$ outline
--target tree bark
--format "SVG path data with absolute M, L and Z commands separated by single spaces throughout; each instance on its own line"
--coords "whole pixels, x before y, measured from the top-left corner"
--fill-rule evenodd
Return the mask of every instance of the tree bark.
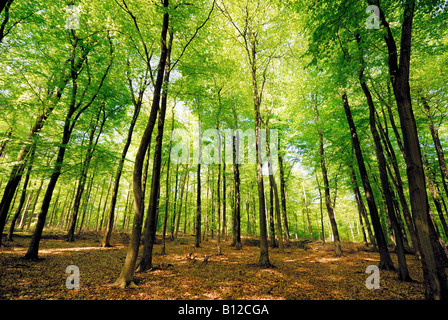
M 76 57 L 76 51 L 79 44 L 79 39 L 75 37 L 73 38 L 70 56 L 66 63 L 68 67 L 57 84 L 54 90 L 49 90 L 48 98 L 48 102 L 44 108 L 44 110 L 37 118 L 34 125 L 30 130 L 27 137 L 27 142 L 30 142 L 42 129 L 48 117 L 50 116 L 60 100 L 64 90 L 73 72 L 78 72 L 83 65 L 91 49 L 90 47 L 85 47 L 77 60 Z M 26 167 L 26 159 L 32 152 L 31 148 L 36 145 L 33 143 L 24 143 L 21 148 L 16 159 L 16 163 L 12 169 L 0 203 L 0 234 L 2 234 L 11 202 L 22 177 L 22 174 Z M 0 238 L 0 246 L 1 244 L 1 236 Z
M 350 165 L 351 173 L 351 178 L 353 186 L 353 189 L 355 197 L 357 203 L 360 216 L 360 220 L 362 224 L 362 218 L 365 222 L 368 236 L 371 244 L 375 247 L 376 247 L 375 238 L 374 238 L 369 219 L 368 218 L 366 209 L 359 189 L 358 182 L 353 166 Z M 367 238 L 365 241 L 367 242 Z
M 22 211 L 23 205 L 25 204 L 27 189 L 30 177 L 31 170 L 34 161 L 35 147 L 33 147 L 31 151 L 31 155 L 30 156 L 27 170 L 21 195 L 19 202 L 19 204 L 16 210 L 11 222 L 6 240 L 9 241 L 13 241 L 13 235 L 15 227 L 15 225 Z M 25 211 L 23 214 L 25 215 Z
M 94 122 L 91 126 L 89 136 L 89 144 L 86 153 L 84 161 L 82 164 L 81 173 L 79 180 L 74 203 L 73 210 L 71 225 L 67 235 L 67 241 L 72 242 L 75 240 L 75 232 L 77 221 L 78 213 L 81 206 L 81 201 L 84 191 L 87 179 L 87 176 L 90 165 L 91 160 L 100 136 L 102 132 L 106 119 L 105 115 L 100 125 L 99 134 L 95 140 L 95 133 L 97 129 L 100 116 L 103 111 L 102 106 L 98 111 L 97 117 Z
M 114 186 L 112 192 L 110 209 L 109 210 L 109 218 L 105 234 L 102 241 L 101 246 L 104 247 L 110 247 L 111 245 L 110 241 L 113 229 L 113 223 L 115 212 L 115 208 L 117 200 L 121 177 L 124 164 L 128 150 L 132 141 L 132 137 L 135 126 L 140 112 L 143 99 L 143 95 L 144 91 L 142 89 L 139 93 L 137 101 L 134 96 L 132 96 L 133 100 L 134 108 L 133 116 L 129 127 L 127 136 L 126 141 L 121 154 L 117 169 L 115 176 Z M 132 86 L 132 82 L 130 85 Z
M 448 176 L 448 172 L 445 159 L 443 149 L 440 140 L 438 130 L 435 125 L 433 120 L 433 116 L 428 102 L 425 97 L 421 97 L 421 101 L 423 102 L 424 109 L 427 116 L 430 130 L 432 138 L 434 144 L 438 159 L 439 166 L 441 174 L 442 184 L 445 191 L 446 196 L 448 197 L 448 189 L 447 184 Z
M 328 213 L 332 231 L 335 254 L 335 256 L 342 256 L 342 250 L 340 242 L 337 224 L 335 219 L 333 206 L 331 202 L 331 197 L 330 193 L 329 184 L 325 160 L 323 141 L 323 136 L 322 131 L 319 127 L 318 131 L 319 139 L 319 150 L 321 167 L 324 185 L 325 201 Z M 319 116 L 318 109 L 316 104 L 314 104 L 314 108 L 316 115 L 316 123 L 320 122 L 319 121 Z
M 309 212 L 307 199 L 306 192 L 305 188 L 304 177 L 302 177 L 302 186 L 303 196 L 305 207 L 307 223 L 307 227 L 308 235 L 309 238 L 312 242 L 314 240 L 313 235 L 312 229 Z
M 394 197 L 392 193 L 388 177 L 386 159 L 384 155 L 383 148 L 379 134 L 376 127 L 375 114 L 375 108 L 371 94 L 364 77 L 364 66 L 363 53 L 361 49 L 361 40 L 359 35 L 357 33 L 356 38 L 360 52 L 360 61 L 361 67 L 359 73 L 359 82 L 366 98 L 369 109 L 369 119 L 370 129 L 374 140 L 375 148 L 381 183 L 385 199 L 388 215 L 394 232 L 399 266 L 398 269 L 398 276 L 401 281 L 410 281 L 412 280 L 409 274 L 406 261 L 403 240 L 403 235 L 399 225 L 398 220 L 395 214 L 395 209 L 393 201 Z
M 281 206 L 279 197 L 277 184 L 275 178 L 273 170 L 273 164 L 270 149 L 270 142 L 271 144 L 270 137 L 268 126 L 269 121 L 267 119 L 265 128 L 266 138 L 266 150 L 268 159 L 269 181 L 273 191 L 275 207 L 275 213 L 278 241 L 279 253 L 284 253 L 284 248 L 283 237 L 281 217 Z
M 158 117 L 157 133 L 153 164 L 151 187 L 150 192 L 150 196 L 145 224 L 144 245 L 141 259 L 137 270 L 140 272 L 144 272 L 152 267 L 152 254 L 155 241 L 157 222 L 158 210 L 158 206 L 160 195 L 160 182 L 162 163 L 162 156 L 163 134 L 167 105 L 168 88 L 170 72 L 170 56 L 173 37 L 173 33 L 169 32 L 169 41 L 166 48 L 166 62 L 164 66 L 164 82 L 162 91 L 161 104 Z
M 319 197 L 320 209 L 321 225 L 322 241 L 325 245 L 325 231 L 323 217 L 323 208 L 322 193 L 320 184 L 318 179 L 317 174 L 315 176 L 318 187 Z M 296 238 L 297 236 L 297 231 L 296 233 Z
M 380 255 L 379 269 L 395 269 L 388 250 L 387 245 L 380 221 L 377 207 L 374 198 L 373 193 L 365 165 L 363 156 L 355 125 L 351 113 L 351 112 L 345 92 L 342 95 L 343 106 L 345 111 L 347 120 L 350 130 L 352 143 L 356 157 L 367 202 L 377 243 Z
M 264 190 L 264 185 L 262 173 L 261 152 L 261 119 L 260 112 L 261 98 L 258 87 L 257 76 L 257 50 L 256 46 L 257 42 L 257 35 L 249 31 L 249 39 L 250 45 L 246 45 L 246 49 L 251 69 L 252 84 L 254 104 L 255 131 L 256 139 L 255 138 L 256 146 L 256 161 L 257 183 L 259 202 L 260 237 L 260 255 L 258 263 L 259 267 L 270 267 L 272 266 L 269 260 L 269 253 L 267 236 L 266 217 L 265 195 Z
M 171 152 L 169 152 L 168 156 L 167 167 L 166 182 L 165 189 L 166 187 L 165 200 L 165 210 L 163 227 L 162 234 L 162 244 L 161 255 L 165 255 L 166 253 L 166 233 L 168 217 L 169 205 L 169 196 L 170 194 L 169 189 L 170 179 L 169 181 L 170 176 L 169 176 L 171 157 Z M 172 135 L 174 128 L 174 107 L 173 109 L 173 114 L 170 137 Z M 174 215 L 173 218 L 171 236 L 172 234 L 171 238 L 174 239 Z M 177 180 L 178 166 L 177 164 L 176 171 L 176 194 L 177 192 Z M 171 151 L 172 141 L 170 138 L 169 146 L 168 150 Z M 175 207 L 174 210 L 175 212 Z
M 290 241 L 289 228 L 287 216 L 286 199 L 286 187 L 284 171 L 283 162 L 283 157 L 279 154 L 278 161 L 279 159 L 280 177 L 280 192 L 281 196 L 282 212 L 283 228 L 284 226 L 285 242 L 288 247 Z
M 134 271 L 138 254 L 138 251 L 141 238 L 144 204 L 143 203 L 144 196 L 142 184 L 142 176 L 144 160 L 147 151 L 149 152 L 151 136 L 156 120 L 159 107 L 160 97 L 164 74 L 167 52 L 166 42 L 169 20 L 169 13 L 165 12 L 163 18 L 163 22 L 161 34 L 161 52 L 156 80 L 153 93 L 153 97 L 150 115 L 136 155 L 133 176 L 134 208 L 134 218 L 131 237 L 127 252 L 126 258 L 121 272 L 118 278 L 113 285 L 123 288 L 135 286 L 134 279 Z M 166 10 L 170 1 L 164 0 L 163 5 Z
M 426 184 L 416 123 L 412 107 L 412 102 L 409 83 L 412 26 L 416 1 L 411 0 L 404 3 L 403 21 L 401 27 L 401 45 L 399 53 L 391 30 L 378 1 L 370 1 L 372 5 L 377 5 L 380 10 L 380 21 L 386 31 L 384 37 L 388 50 L 388 57 L 389 73 L 398 110 L 403 138 L 404 150 L 405 150 L 410 199 L 413 217 L 421 252 L 426 298 L 433 300 L 448 299 L 448 284 L 444 264 L 445 259 L 442 255 L 433 224 L 429 215 L 429 204 L 426 189 Z

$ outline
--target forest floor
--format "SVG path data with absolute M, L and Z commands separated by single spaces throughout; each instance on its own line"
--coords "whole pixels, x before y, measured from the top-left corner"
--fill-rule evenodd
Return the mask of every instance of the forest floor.
M 78 236 L 75 242 L 66 242 L 63 233 L 46 231 L 40 244 L 39 261 L 31 262 L 23 258 L 30 240 L 30 234 L 16 234 L 14 242 L 4 242 L 4 246 L 0 248 L 0 299 L 119 299 L 187 299 L 239 299 L 332 300 L 336 299 L 365 300 L 424 299 L 423 279 L 420 262 L 411 255 L 407 255 L 408 266 L 414 282 L 402 282 L 397 280 L 397 272 L 380 270 L 380 289 L 367 290 L 365 283 L 368 276 L 365 272 L 368 265 L 378 265 L 379 253 L 366 251 L 362 244 L 342 243 L 344 256 L 335 258 L 331 243 L 314 242 L 307 244 L 305 250 L 293 244 L 285 249 L 285 254 L 278 253 L 278 249 L 269 249 L 270 260 L 274 267 L 265 269 L 258 267 L 259 250 L 255 239 L 243 239 L 243 250 L 234 250 L 229 240 L 222 242 L 222 256 L 213 255 L 216 251 L 216 237 L 202 242 L 201 247 L 194 250 L 194 237 L 189 235 L 167 242 L 166 255 L 161 255 L 160 235 L 154 249 L 153 264 L 157 267 L 150 271 L 136 274 L 137 288 L 123 290 L 109 285 L 119 276 L 126 254 L 128 235 L 123 233 L 114 234 L 112 248 L 100 248 L 101 234 L 93 232 L 87 232 Z M 68 276 L 65 272 L 67 265 L 77 265 L 80 271 L 80 290 L 68 290 L 65 285 Z M 204 262 L 205 255 L 210 256 L 208 262 Z M 397 264 L 396 255 L 392 253 L 392 258 Z

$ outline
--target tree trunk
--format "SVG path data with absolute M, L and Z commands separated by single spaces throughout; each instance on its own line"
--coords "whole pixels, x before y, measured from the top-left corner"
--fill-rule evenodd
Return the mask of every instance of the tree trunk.
M 162 236 L 162 244 L 161 255 L 165 255 L 166 253 L 166 233 L 168 217 L 169 205 L 169 196 L 170 194 L 169 189 L 170 179 L 169 181 L 170 176 L 169 176 L 171 157 L 171 152 L 169 152 L 168 156 L 167 167 L 166 182 L 165 189 L 166 187 L 165 200 L 165 210 L 163 227 Z M 170 137 L 172 135 L 174 128 L 174 107 L 173 109 L 173 114 Z M 174 237 L 174 219 L 173 217 L 172 228 L 172 233 L 171 231 L 172 236 L 171 239 L 175 238 Z M 177 164 L 176 171 L 176 193 L 177 191 L 177 180 L 178 166 Z M 172 141 L 170 138 L 169 146 L 168 150 L 171 151 Z
M 132 137 L 135 126 L 140 112 L 143 96 L 143 92 L 140 92 L 139 96 L 137 100 L 133 99 L 134 105 L 134 111 L 132 119 L 129 127 L 127 136 L 125 144 L 122 151 L 115 176 L 114 186 L 112 192 L 110 209 L 109 210 L 109 218 L 105 234 L 102 241 L 101 246 L 104 247 L 111 247 L 110 241 L 113 229 L 113 223 L 115 212 L 115 208 L 117 200 L 121 177 L 124 164 L 128 150 L 132 141 Z
M 196 214 L 195 235 L 195 246 L 196 248 L 200 247 L 201 239 L 201 177 L 200 179 L 201 171 L 201 163 L 199 162 L 197 166 L 197 193 L 196 210 Z
M 144 160 L 147 150 L 149 153 L 151 136 L 156 120 L 159 107 L 160 96 L 164 75 L 167 54 L 166 39 L 168 29 L 169 17 L 168 11 L 163 15 L 163 22 L 161 34 L 161 54 L 158 67 L 156 82 L 154 87 L 152 105 L 149 118 L 137 152 L 134 166 L 133 181 L 134 203 L 134 218 L 131 237 L 127 252 L 126 258 L 121 272 L 118 278 L 113 284 L 122 288 L 135 286 L 133 281 L 134 277 L 134 271 L 136 263 L 141 236 L 141 229 L 143 218 L 143 201 L 144 195 L 142 185 L 142 176 Z M 164 0 L 163 5 L 165 9 L 168 7 L 168 0 Z
M 376 247 L 375 239 L 371 228 L 370 222 L 368 218 L 367 213 L 361 193 L 359 189 L 358 182 L 356 175 L 356 174 L 352 165 L 350 165 L 351 173 L 351 178 L 353 186 L 353 189 L 355 197 L 358 207 L 358 209 L 360 217 L 360 222 L 363 223 L 362 222 L 362 218 L 365 222 L 366 227 L 368 236 L 371 244 L 375 247 Z M 364 225 L 362 224 L 363 229 L 364 231 Z M 365 241 L 367 242 L 367 238 Z
M 275 248 L 278 247 L 276 240 L 275 233 L 275 227 L 274 210 L 273 187 L 270 183 L 269 188 L 269 225 L 271 248 Z
M 438 159 L 439 166 L 441 174 L 442 184 L 444 188 L 446 196 L 448 197 L 448 189 L 447 184 L 448 176 L 448 172 L 445 159 L 443 149 L 440 140 L 438 130 L 435 125 L 433 120 L 433 116 L 431 112 L 429 104 L 426 98 L 421 97 L 426 115 L 427 115 L 431 134 L 434 144 Z
M 34 215 L 35 211 L 43 185 L 44 181 L 44 179 L 42 179 L 33 202 L 33 205 L 30 213 L 28 222 L 26 228 L 28 230 L 30 229 L 31 225 Z
M 223 161 L 223 168 L 222 172 L 223 184 L 223 190 L 222 199 L 223 197 L 222 204 L 223 204 L 222 211 L 222 235 L 224 240 L 227 240 L 226 225 L 226 163 L 227 162 Z M 223 158 L 224 160 L 224 155 Z
M 91 160 L 103 128 L 106 119 L 105 115 L 104 117 L 99 129 L 100 129 L 97 137 L 94 142 L 94 140 L 100 116 L 104 109 L 101 107 L 98 112 L 97 117 L 94 122 L 91 126 L 89 136 L 89 144 L 86 153 L 84 161 L 82 164 L 81 173 L 79 180 L 74 203 L 73 210 L 71 226 L 67 235 L 67 241 L 71 242 L 75 240 L 74 238 L 77 221 L 78 213 L 81 206 L 81 201 L 84 191 L 87 179 L 87 176 L 90 165 Z
M 79 58 L 75 62 L 76 50 L 78 43 L 78 38 L 75 37 L 72 42 L 72 49 L 68 63 L 71 63 L 71 67 L 62 76 L 54 91 L 50 91 L 48 107 L 38 116 L 34 125 L 29 132 L 27 138 L 28 142 L 34 139 L 34 138 L 42 129 L 47 119 L 53 111 L 59 101 L 66 86 L 70 79 L 72 72 L 78 72 L 84 63 L 91 48 L 88 48 L 82 52 Z M 25 169 L 27 157 L 32 153 L 32 149 L 36 145 L 33 143 L 24 143 L 21 148 L 16 159 L 16 163 L 12 169 L 0 203 L 0 234 L 2 234 L 4 229 L 5 224 L 10 205 L 22 177 L 22 174 Z M 2 240 L 0 236 L 0 245 Z
M 376 121 L 381 134 L 382 139 L 385 145 L 385 150 L 387 154 L 395 174 L 389 173 L 396 188 L 399 198 L 406 224 L 408 230 L 411 237 L 412 244 L 418 257 L 419 253 L 419 246 L 415 229 L 412 219 L 410 211 L 406 198 L 404 194 L 403 182 L 401 176 L 396 155 L 387 133 L 382 127 L 380 121 Z
M 359 35 L 357 33 L 356 38 L 361 57 L 361 67 L 359 73 L 359 78 L 360 84 L 366 98 L 369 109 L 369 119 L 370 129 L 374 140 L 375 148 L 381 183 L 385 199 L 388 215 L 394 232 L 397 249 L 398 263 L 399 261 L 398 276 L 401 281 L 408 281 L 412 280 L 409 274 L 405 257 L 403 237 L 395 212 L 393 201 L 394 197 L 392 193 L 388 177 L 386 159 L 384 155 L 383 148 L 379 134 L 376 127 L 375 118 L 375 108 L 371 94 L 364 77 L 364 64 L 363 55 L 360 44 L 361 40 Z M 348 105 L 347 97 L 345 95 L 345 101 Z
M 321 225 L 322 241 L 325 245 L 325 231 L 323 217 L 323 208 L 322 193 L 320 184 L 318 179 L 317 174 L 315 176 L 318 187 L 319 196 L 320 208 Z M 297 236 L 297 233 L 296 234 Z
M 221 247 L 221 202 L 220 189 L 221 173 L 222 151 L 222 144 L 221 135 L 219 132 L 219 121 L 217 122 L 218 142 L 218 150 L 219 154 L 218 157 L 219 161 L 218 163 L 217 184 L 217 255 L 221 255 L 222 254 Z
M 31 169 L 33 165 L 35 152 L 35 147 L 33 147 L 31 151 L 31 156 L 30 154 L 29 162 L 22 191 L 18 206 L 12 219 L 11 224 L 9 228 L 8 235 L 6 239 L 8 241 L 13 241 L 13 234 L 15 227 L 15 225 L 22 211 L 23 205 L 25 204 L 27 189 L 30 177 Z M 27 214 L 24 211 L 23 215 Z
M 58 154 L 54 169 L 49 182 L 47 188 L 41 207 L 38 217 L 38 221 L 30 242 L 28 250 L 25 256 L 26 259 L 31 260 L 38 260 L 38 254 L 39 244 L 44 226 L 49 207 L 55 186 L 60 175 L 65 154 L 67 145 L 69 141 L 71 132 L 70 128 L 71 112 L 69 111 L 67 115 L 64 127 L 64 132 L 61 144 L 59 147 Z
M 201 140 L 202 139 L 198 138 L 198 153 L 197 176 L 197 189 L 196 211 L 195 234 L 195 247 L 198 248 L 200 247 L 201 239 L 201 215 L 202 211 L 201 196 L 201 151 L 202 153 L 201 146 Z M 202 136 L 201 135 L 201 127 L 200 116 L 199 119 L 198 132 L 198 137 Z
M 355 153 L 367 202 L 377 243 L 380 255 L 379 269 L 395 269 L 388 250 L 387 245 L 380 221 L 377 207 L 374 198 L 373 193 L 365 165 L 361 148 L 351 113 L 350 107 L 345 93 L 343 93 L 342 98 L 343 104 L 350 130 L 352 143 Z
M 331 226 L 333 237 L 335 256 L 340 256 L 343 254 L 340 242 L 337 224 L 335 219 L 333 206 L 331 202 L 331 198 L 328 179 L 326 166 L 325 161 L 324 149 L 323 144 L 323 136 L 322 131 L 319 127 L 318 131 L 319 139 L 319 146 L 320 160 L 323 179 L 324 184 L 325 200 Z M 316 115 L 316 123 L 320 122 L 319 121 L 319 115 L 317 106 L 315 103 L 314 107 Z
M 284 226 L 285 242 L 288 247 L 290 241 L 289 228 L 288 223 L 286 205 L 286 186 L 284 172 L 283 162 L 283 158 L 280 154 L 278 157 L 280 172 L 280 192 L 281 196 L 282 212 L 283 228 Z
M 435 300 L 448 299 L 448 284 L 444 264 L 445 257 L 441 255 L 440 245 L 437 240 L 434 227 L 429 215 L 429 204 L 426 190 L 426 186 L 416 122 L 413 114 L 409 82 L 410 59 L 411 47 L 412 27 L 415 5 L 415 0 L 411 0 L 403 4 L 404 8 L 401 35 L 400 59 L 398 64 L 398 52 L 392 32 L 381 8 L 380 9 L 380 20 L 386 31 L 384 37 L 388 50 L 388 56 L 389 72 L 398 109 L 405 153 L 410 199 L 413 217 L 421 252 L 426 298 Z M 379 0 L 371 3 L 379 7 Z
M 234 207 L 233 224 L 234 228 L 233 237 L 233 241 L 232 246 L 235 246 L 236 250 L 242 250 L 241 235 L 241 199 L 240 186 L 241 182 L 240 177 L 240 166 L 239 159 L 241 158 L 240 151 L 240 142 L 239 131 L 235 130 L 232 136 L 233 144 L 232 142 L 233 162 L 234 184 Z M 237 115 L 234 107 L 233 112 L 234 116 L 235 128 L 238 129 Z
M 266 150 L 268 159 L 269 181 L 273 191 L 275 207 L 275 214 L 277 230 L 278 241 L 279 253 L 284 253 L 284 248 L 283 237 L 281 217 L 281 206 L 278 193 L 278 189 L 273 170 L 273 166 L 270 147 L 270 134 L 268 135 L 269 130 L 268 127 L 268 121 L 266 121 L 265 134 L 266 132 Z
M 434 173 L 432 172 L 428 172 L 431 171 L 427 168 L 426 167 L 428 185 L 429 189 L 430 192 L 437 210 L 443 229 L 444 232 L 446 237 L 448 237 L 448 226 L 445 218 L 443 214 L 442 206 L 437 189 L 437 188 L 434 181 Z
M 264 190 L 264 185 L 262 173 L 261 152 L 261 122 L 260 109 L 261 101 L 258 89 L 257 76 L 257 50 L 256 45 L 257 43 L 256 34 L 249 32 L 250 47 L 246 47 L 248 58 L 251 68 L 252 84 L 254 104 L 254 112 L 256 143 L 256 161 L 257 183 L 259 202 L 260 237 L 260 255 L 258 263 L 259 267 L 270 267 L 272 266 L 269 260 L 269 253 L 267 236 L 266 217 L 265 195 Z
M 307 225 L 307 229 L 309 238 L 312 242 L 314 240 L 313 235 L 312 229 L 309 212 L 307 199 L 306 192 L 305 188 L 304 177 L 302 177 L 302 188 L 304 199 L 305 209 L 306 213 Z
M 185 185 L 187 182 L 187 194 L 188 192 L 188 185 L 189 171 L 189 167 L 188 163 L 185 167 L 185 172 L 182 181 L 180 196 L 179 211 L 178 219 L 177 219 L 175 232 L 174 237 L 175 239 L 176 237 L 177 239 L 179 230 L 180 222 L 182 207 L 183 195 L 185 190 Z M 187 198 L 185 201 L 185 206 L 187 206 Z M 185 214 L 185 219 L 187 218 Z
M 164 83 L 162 91 L 161 104 L 158 117 L 158 121 L 156 143 L 154 151 L 154 155 L 150 196 L 145 224 L 144 246 L 141 259 L 137 270 L 142 273 L 152 267 L 152 254 L 155 241 L 157 222 L 158 210 L 158 206 L 160 195 L 160 182 L 162 163 L 162 156 L 163 134 L 166 113 L 167 105 L 168 88 L 170 72 L 170 55 L 173 38 L 173 33 L 170 31 L 169 41 L 166 50 L 166 58 L 165 68 Z

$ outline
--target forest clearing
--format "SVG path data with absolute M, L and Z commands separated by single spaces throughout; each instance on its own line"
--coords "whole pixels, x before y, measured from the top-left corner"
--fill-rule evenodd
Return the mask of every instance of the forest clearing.
M 216 256 L 216 238 L 203 243 L 201 248 L 194 249 L 194 236 L 186 236 L 168 242 L 166 255 L 160 255 L 161 246 L 159 241 L 154 247 L 154 269 L 136 275 L 137 288 L 124 290 L 110 287 L 120 271 L 120 266 L 126 254 L 125 248 L 128 238 L 125 234 L 120 234 L 114 239 L 117 243 L 114 247 L 102 248 L 98 245 L 102 237 L 97 232 L 88 232 L 75 243 L 68 244 L 60 234 L 53 234 L 44 237 L 41 249 L 41 261 L 33 263 L 23 259 L 26 246 L 26 237 L 18 237 L 14 246 L 2 248 L 0 252 L 0 267 L 3 273 L 0 279 L 0 299 L 56 299 L 123 300 L 127 299 L 148 300 L 215 300 L 257 300 L 261 299 L 302 300 L 418 300 L 424 298 L 424 289 L 418 260 L 409 258 L 410 273 L 416 282 L 402 282 L 398 280 L 395 271 L 380 271 L 380 290 L 367 290 L 365 283 L 368 276 L 365 272 L 366 266 L 378 264 L 380 256 L 359 244 L 343 243 L 344 256 L 334 257 L 332 244 L 308 243 L 306 249 L 298 248 L 296 244 L 291 244 L 282 255 L 275 248 L 269 253 L 275 268 L 261 269 L 256 266 L 258 251 L 255 239 L 242 239 L 243 249 L 237 250 L 230 246 L 230 241 L 223 243 L 223 255 Z M 80 270 L 80 290 L 68 290 L 65 285 L 66 278 L 70 275 L 64 272 L 68 265 L 77 265 Z M 210 258 L 204 263 L 205 256 Z
M 448 171 L 445 154 L 448 143 L 448 0 L 72 0 L 0 1 L 0 291 L 2 299 L 83 299 L 292 300 L 448 300 Z

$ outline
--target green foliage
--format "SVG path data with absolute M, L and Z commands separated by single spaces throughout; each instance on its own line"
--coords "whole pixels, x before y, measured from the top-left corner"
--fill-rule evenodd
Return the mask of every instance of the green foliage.
M 251 56 L 246 43 L 256 36 L 257 58 L 255 64 L 261 99 L 261 116 L 264 122 L 269 118 L 269 128 L 279 130 L 280 152 L 284 159 L 286 177 L 287 211 L 291 235 L 308 237 L 305 221 L 302 180 L 309 203 L 314 237 L 320 236 L 320 202 L 316 176 L 321 182 L 318 130 L 322 130 L 331 191 L 335 198 L 337 220 L 343 240 L 362 240 L 358 210 L 354 201 L 350 165 L 358 173 L 350 141 L 350 134 L 341 100 L 341 90 L 345 90 L 350 98 L 353 115 L 378 204 L 383 207 L 373 142 L 369 129 L 368 108 L 358 80 L 361 57 L 365 64 L 365 80 L 371 86 L 381 124 L 388 133 L 406 186 L 405 166 L 399 147 L 399 138 L 394 135 L 388 109 L 398 124 L 397 113 L 389 83 L 384 26 L 378 30 L 365 28 L 367 1 L 358 0 L 342 1 L 180 1 L 169 1 L 170 31 L 174 35 L 171 63 L 172 72 L 168 89 L 168 106 L 163 145 L 163 166 L 168 160 L 172 116 L 175 128 L 191 129 L 191 122 L 200 118 L 203 130 L 217 128 L 223 133 L 225 129 L 254 128 L 254 115 Z M 113 47 L 113 64 L 96 100 L 79 118 L 69 144 L 60 182 L 60 200 L 69 199 L 76 182 L 87 147 L 86 142 L 92 123 L 102 107 L 106 118 L 88 174 L 93 180 L 92 193 L 85 198 L 91 206 L 90 228 L 101 218 L 109 180 L 114 176 L 132 117 L 135 99 L 139 92 L 144 92 L 142 109 L 124 165 L 118 203 L 118 226 L 122 223 L 126 212 L 132 216 L 132 198 L 127 206 L 135 155 L 150 112 L 152 92 L 160 51 L 160 31 L 163 7 L 160 3 L 136 0 L 74 1 L 80 12 L 80 29 L 66 30 L 67 1 L 35 1 L 30 4 L 22 0 L 15 0 L 11 7 L 5 35 L 0 44 L 0 144 L 5 146 L 0 159 L 0 173 L 6 182 L 22 145 L 32 143 L 27 134 L 39 115 L 49 104 L 65 74 L 70 72 L 70 60 L 75 36 L 80 40 L 74 58 L 89 50 L 88 57 L 78 73 L 79 99 L 85 87 L 85 102 L 92 96 L 110 60 L 110 40 Z M 414 108 L 423 150 L 439 184 L 441 175 L 437 169 L 436 156 L 421 98 L 425 97 L 430 104 L 443 146 L 447 143 L 447 128 L 445 121 L 448 93 L 446 74 L 448 66 L 447 10 L 446 1 L 417 1 L 410 77 Z M 69 80 L 54 110 L 49 116 L 42 130 L 33 139 L 37 147 L 31 175 L 33 180 L 47 179 L 53 168 L 73 85 Z M 258 224 L 255 166 L 244 163 L 241 167 L 242 228 L 247 234 L 254 219 Z M 404 1 L 381 1 L 381 6 L 391 24 L 392 32 L 398 44 Z M 193 210 L 195 198 L 195 172 L 190 165 L 189 189 L 185 191 L 182 212 L 187 212 L 189 230 L 193 230 Z M 210 188 L 216 188 L 217 165 L 211 164 L 202 170 L 202 182 Z M 233 178 L 230 164 L 226 169 L 228 222 L 232 214 L 231 197 Z M 176 191 L 180 193 L 181 181 L 175 191 L 174 180 L 176 166 L 171 165 L 170 200 Z M 160 211 L 164 214 L 165 183 L 161 182 Z M 328 218 L 324 210 L 323 218 L 327 238 L 329 227 Z M 319 124 L 316 123 L 314 105 L 319 107 Z M 213 172 L 209 185 L 206 181 L 207 169 Z M 182 178 L 185 167 L 180 165 L 178 180 Z M 246 213 L 246 201 L 250 204 L 249 218 Z M 356 35 L 360 35 L 361 43 L 357 44 Z M 203 204 L 208 199 L 203 191 Z M 162 181 L 167 171 L 162 170 Z M 277 171 L 276 180 L 281 181 Z

